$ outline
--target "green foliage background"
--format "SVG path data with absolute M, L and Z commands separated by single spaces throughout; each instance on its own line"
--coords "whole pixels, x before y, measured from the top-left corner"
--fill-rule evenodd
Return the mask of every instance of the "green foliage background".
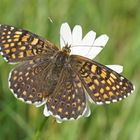
M 8 75 L 10 70 L 14 67 L 6 63 L 0 55 L 0 140 L 57 140 L 111 140 L 140 140 L 140 7 L 140 0 L 71 0 L 13 0 L 0 0 L 0 24 L 7 24 L 22 28 L 27 29 L 42 36 L 58 45 L 59 45 L 59 28 L 63 22 L 68 22 L 72 28 L 76 24 L 80 24 L 83 28 L 84 35 L 88 31 L 92 29 L 96 31 L 98 35 L 105 33 L 110 37 L 110 39 L 106 47 L 97 58 L 98 61 L 104 64 L 119 64 L 124 66 L 124 70 L 123 74 L 136 85 L 136 89 L 135 93 L 125 100 L 118 103 L 102 106 L 90 105 L 92 112 L 90 118 L 82 118 L 76 121 L 65 122 L 61 124 L 57 124 L 53 117 L 45 118 L 42 113 L 44 107 L 36 108 L 34 106 L 25 104 L 14 98 L 8 87 Z M 50 17 L 53 21 L 53 23 L 50 22 Z

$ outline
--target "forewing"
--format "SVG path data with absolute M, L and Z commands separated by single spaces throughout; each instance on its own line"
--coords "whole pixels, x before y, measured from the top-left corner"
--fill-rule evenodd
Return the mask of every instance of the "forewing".
M 18 29 L 18 28 L 6 25 L 0 25 L 0 53 L 4 58 L 7 61 L 11 63 L 17 62 L 25 60 L 29 60 L 33 58 L 35 56 L 41 54 L 53 54 L 58 48 L 54 45 L 44 39 L 43 39 L 37 35 L 30 32 L 22 29 Z
M 9 84 L 10 88 L 15 96 L 19 99 L 25 102 L 37 105 L 39 105 L 45 102 L 48 95 L 49 94 L 48 91 L 46 84 L 48 82 L 46 78 L 50 71 L 52 67 L 52 64 L 47 59 L 43 58 L 37 58 L 34 60 L 30 60 L 26 62 L 24 62 L 11 71 L 11 73 L 9 77 Z
M 107 104 L 112 102 L 116 102 L 121 100 L 127 97 L 128 96 L 133 92 L 134 88 L 133 84 L 128 80 L 127 79 L 116 72 L 108 68 L 104 65 L 98 63 L 87 58 L 79 56 L 73 55 L 71 55 L 71 59 L 70 62 L 73 69 L 79 76 L 86 90 L 88 95 L 92 101 L 93 101 L 97 104 Z
M 51 96 L 50 95 L 47 101 L 47 108 L 51 115 L 55 116 L 56 118 L 60 120 L 64 120 L 77 119 L 85 113 L 87 108 L 86 101 L 85 92 L 81 82 L 79 78 L 71 69 L 72 68 L 64 68 L 61 73 L 61 75 L 55 90 Z

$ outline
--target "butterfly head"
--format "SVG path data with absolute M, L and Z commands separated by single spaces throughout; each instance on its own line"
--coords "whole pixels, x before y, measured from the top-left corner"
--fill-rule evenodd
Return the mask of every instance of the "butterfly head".
M 71 49 L 71 45 L 66 44 L 65 47 L 62 48 L 62 51 L 69 55 L 71 51 L 70 47 Z

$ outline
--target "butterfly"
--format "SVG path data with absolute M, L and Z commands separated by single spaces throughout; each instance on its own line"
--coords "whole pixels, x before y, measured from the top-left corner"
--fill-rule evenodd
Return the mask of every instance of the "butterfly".
M 46 105 L 46 109 L 50 114 L 58 119 L 65 120 L 79 119 L 82 116 L 88 116 L 90 113 L 88 106 L 88 99 L 96 104 L 107 104 L 119 101 L 125 98 L 131 94 L 134 90 L 134 86 L 128 79 L 102 64 L 95 61 L 79 55 L 70 55 L 71 49 L 71 45 L 65 44 L 64 48 L 61 50 L 54 44 L 39 36 L 26 30 L 21 29 L 14 27 L 6 25 L 0 25 L 0 53 L 7 62 L 11 64 L 18 64 L 11 72 L 9 76 L 9 86 L 11 90 L 15 97 L 27 103 L 36 105 L 37 106 L 44 104 Z

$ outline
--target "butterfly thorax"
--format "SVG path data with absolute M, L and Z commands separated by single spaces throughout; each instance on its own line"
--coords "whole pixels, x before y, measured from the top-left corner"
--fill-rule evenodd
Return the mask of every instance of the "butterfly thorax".
M 69 58 L 69 54 L 66 53 L 68 52 L 62 51 L 58 51 L 55 57 L 54 62 L 57 67 L 62 67 L 67 63 Z

